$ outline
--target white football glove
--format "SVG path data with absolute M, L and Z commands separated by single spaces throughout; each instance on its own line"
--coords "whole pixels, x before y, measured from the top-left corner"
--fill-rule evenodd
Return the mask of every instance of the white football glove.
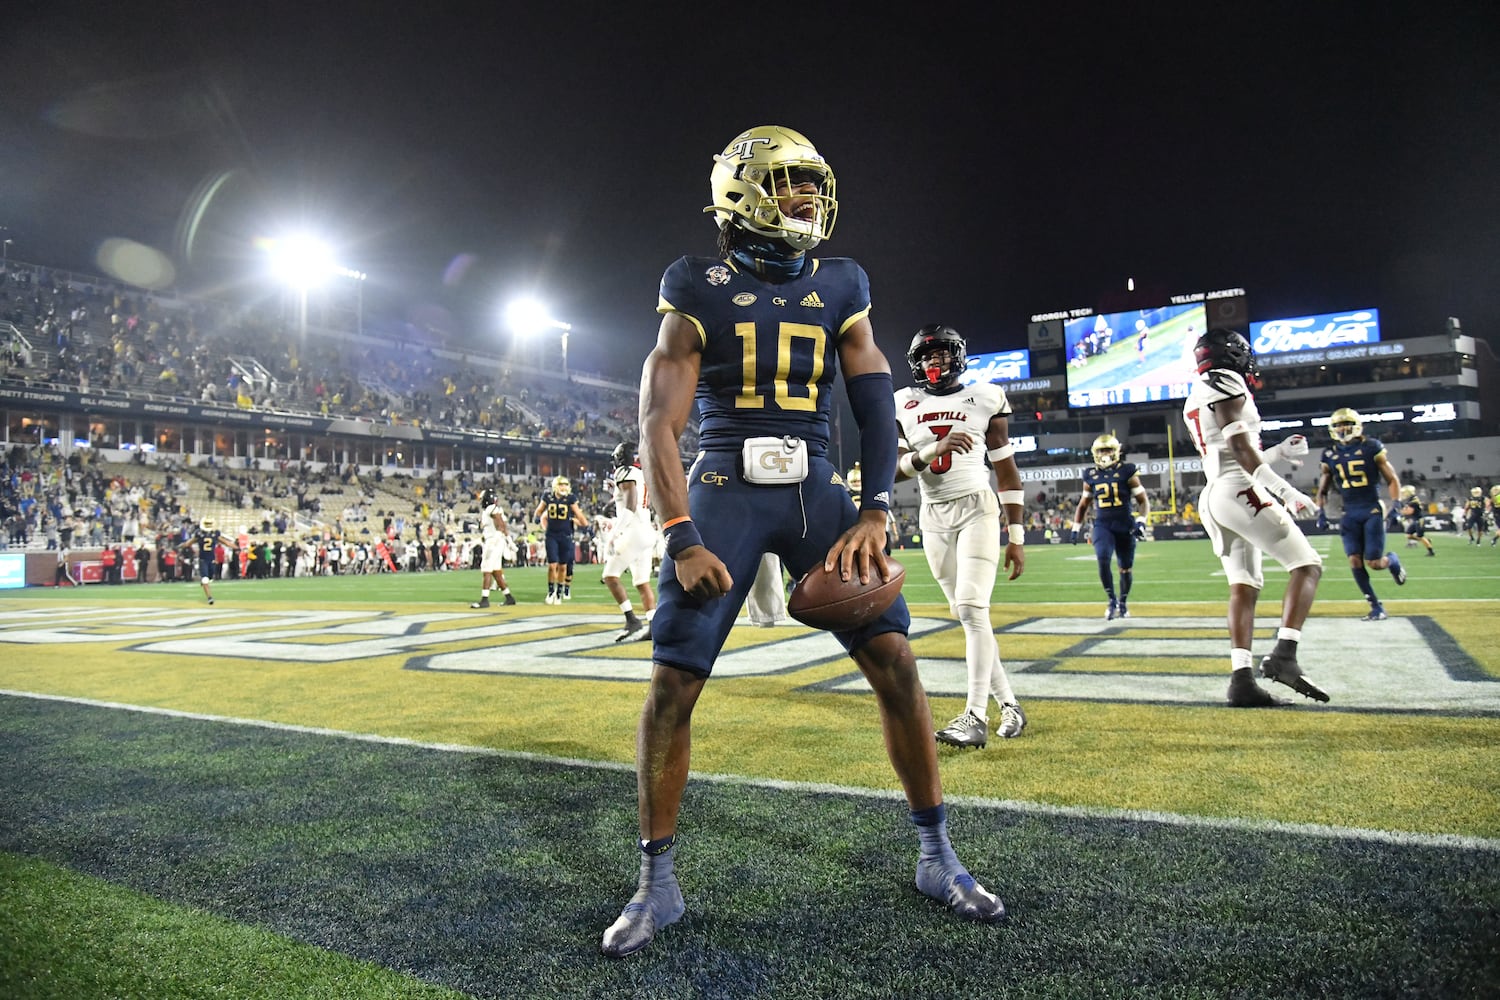
M 1289 512 L 1295 517 L 1301 518 L 1306 515 L 1314 513 L 1318 509 L 1313 499 L 1295 488 L 1288 488 L 1282 499 Z
M 1295 518 L 1317 511 L 1317 505 L 1310 497 L 1293 487 L 1273 471 L 1269 463 L 1261 463 L 1252 474 L 1252 480 L 1282 501 Z
M 1308 454 L 1309 446 L 1305 436 L 1298 434 L 1293 434 L 1279 443 L 1265 450 L 1262 454 L 1263 460 L 1269 463 L 1281 460 L 1287 460 L 1294 470 L 1302 465 L 1300 458 Z

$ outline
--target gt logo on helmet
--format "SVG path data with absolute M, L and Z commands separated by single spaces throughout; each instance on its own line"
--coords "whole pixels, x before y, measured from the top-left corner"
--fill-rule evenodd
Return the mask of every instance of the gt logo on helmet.
M 710 179 L 713 202 L 703 212 L 712 213 L 719 228 L 735 226 L 754 234 L 782 241 L 796 251 L 810 251 L 832 235 L 838 210 L 834 172 L 805 136 L 784 126 L 767 125 L 746 130 L 730 142 L 721 153 L 715 154 Z

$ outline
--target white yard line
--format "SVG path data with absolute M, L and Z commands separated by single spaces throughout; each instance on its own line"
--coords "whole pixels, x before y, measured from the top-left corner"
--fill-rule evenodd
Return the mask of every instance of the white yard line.
M 1062 806 L 1024 801 L 968 796 L 948 797 L 949 804 L 1044 816 L 1154 823 L 1172 826 L 1259 832 L 1275 832 L 1324 838 L 1491 852 L 1500 852 L 1500 839 L 1354 828 L 1253 819 L 1204 817 L 1154 811 Z M 82 698 L 0 689 L 0 696 L 58 702 L 249 727 L 345 739 L 353 741 L 554 764 L 576 768 L 634 772 L 634 765 L 550 756 L 528 752 L 423 741 L 363 733 L 133 705 Z M 905 801 L 901 792 L 816 783 L 693 772 L 692 779 L 724 784 Z

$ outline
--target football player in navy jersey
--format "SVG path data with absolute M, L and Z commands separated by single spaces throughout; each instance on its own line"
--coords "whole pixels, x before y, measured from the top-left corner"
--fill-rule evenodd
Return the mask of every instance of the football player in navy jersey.
M 548 591 L 545 604 L 555 605 L 571 599 L 570 586 L 575 549 L 574 528 L 587 526 L 588 520 L 579 507 L 569 479 L 560 475 L 554 478 L 548 495 L 540 501 L 533 515 L 542 521 L 545 532 L 545 556 L 548 567 Z
M 1121 444 L 1114 434 L 1107 433 L 1097 436 L 1090 449 L 1095 465 L 1082 473 L 1084 488 L 1073 517 L 1070 540 L 1076 544 L 1086 515 L 1091 506 L 1096 510 L 1090 538 L 1098 561 L 1099 576 L 1108 599 L 1106 620 L 1128 617 L 1128 599 L 1132 584 L 1136 541 L 1145 538 L 1145 526 L 1150 510 L 1149 499 L 1133 463 L 1121 461 Z M 1112 560 L 1119 564 L 1119 591 L 1117 596 L 1113 581 Z M 1132 517 L 1132 502 L 1140 504 L 1139 518 Z
M 1379 492 L 1379 481 L 1383 479 L 1393 504 L 1400 498 L 1401 486 L 1381 441 L 1363 436 L 1361 419 L 1354 409 L 1344 407 L 1334 411 L 1330 418 L 1330 433 L 1334 443 L 1323 451 L 1321 458 L 1321 478 L 1315 498 L 1320 526 L 1327 523 L 1325 505 L 1331 488 L 1338 490 L 1343 502 L 1340 532 L 1354 579 L 1369 604 L 1369 610 L 1362 620 L 1377 621 L 1388 617 L 1371 584 L 1369 569 L 1389 569 L 1397 585 L 1405 584 L 1406 574 L 1397 554 L 1386 550 L 1386 529 L 1385 512 Z
M 1470 495 L 1463 508 L 1463 525 L 1470 542 L 1476 546 L 1481 544 L 1485 525 L 1485 504 L 1482 487 L 1476 486 L 1471 488 Z
M 186 548 L 196 556 L 196 562 L 199 572 L 200 583 L 209 606 L 215 603 L 210 584 L 216 575 L 215 547 L 220 543 L 220 533 L 213 518 L 204 517 L 188 539 Z
M 1428 556 L 1436 556 L 1431 540 L 1425 538 L 1425 529 L 1423 523 L 1423 506 L 1414 485 L 1402 485 L 1400 494 L 1401 500 L 1400 509 L 1409 546 L 1419 543 L 1425 547 Z
M 679 809 L 690 766 L 691 715 L 766 552 L 775 552 L 795 579 L 813 569 L 861 579 L 886 578 L 886 523 L 898 452 L 891 368 L 873 338 L 868 280 L 861 266 L 848 258 L 815 258 L 808 254 L 833 232 L 838 211 L 833 170 L 805 137 L 782 126 L 760 126 L 741 133 L 714 160 L 711 182 L 720 256 L 680 258 L 667 269 L 660 287 L 658 340 L 643 368 L 640 408 L 641 457 L 652 505 L 661 520 L 666 545 L 653 624 L 653 670 L 637 737 L 640 872 L 637 893 L 602 937 L 602 952 L 615 958 L 638 951 L 685 910 L 673 869 Z M 854 630 L 834 632 L 876 693 L 887 752 L 902 784 L 921 843 L 916 888 L 971 920 L 1003 919 L 1005 906 L 965 870 L 949 842 L 930 711 L 907 637 L 910 617 L 900 597 L 880 618 Z M 857 509 L 827 455 L 834 376 L 840 370 L 861 436 L 862 502 Z M 678 443 L 696 399 L 701 449 L 685 474 Z

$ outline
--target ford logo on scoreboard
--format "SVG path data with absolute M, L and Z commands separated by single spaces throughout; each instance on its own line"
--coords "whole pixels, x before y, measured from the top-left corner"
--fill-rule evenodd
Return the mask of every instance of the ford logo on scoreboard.
M 1372 308 L 1342 312 L 1250 323 L 1250 339 L 1255 352 L 1262 355 L 1324 348 L 1336 346 L 1374 343 L 1380 340 L 1378 309 Z
M 1030 377 L 1029 358 L 1029 351 L 1024 349 L 1004 352 L 969 355 L 967 370 L 960 376 L 961 383 L 968 385 L 1001 381 L 1013 381 Z

